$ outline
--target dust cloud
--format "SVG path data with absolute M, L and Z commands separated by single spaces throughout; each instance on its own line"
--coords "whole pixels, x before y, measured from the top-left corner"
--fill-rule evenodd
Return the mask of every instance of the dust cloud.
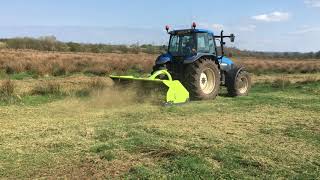
M 152 104 L 156 104 L 158 105 L 164 103 L 165 99 L 165 96 L 166 92 L 162 90 L 156 88 L 152 89 L 152 88 L 139 85 L 129 85 L 131 86 L 121 87 L 116 86 L 108 87 L 102 90 L 97 90 L 93 92 L 87 104 L 91 106 L 91 107 L 108 108 L 128 106 L 141 104 L 146 103 Z

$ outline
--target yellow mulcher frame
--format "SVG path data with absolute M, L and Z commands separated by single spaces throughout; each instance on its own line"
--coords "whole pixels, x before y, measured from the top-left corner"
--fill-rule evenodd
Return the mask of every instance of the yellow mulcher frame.
M 166 85 L 169 89 L 168 88 L 166 99 L 166 103 L 171 104 L 178 104 L 185 103 L 190 100 L 189 99 L 189 93 L 186 88 L 182 85 L 180 81 L 176 80 L 173 80 L 171 74 L 166 70 L 159 70 L 154 73 L 148 78 L 139 78 L 132 76 L 109 76 L 114 80 L 119 80 L 124 79 L 122 80 L 142 81 L 148 81 L 158 83 L 162 83 Z M 163 75 L 167 76 L 167 80 L 158 79 L 157 77 L 161 75 Z

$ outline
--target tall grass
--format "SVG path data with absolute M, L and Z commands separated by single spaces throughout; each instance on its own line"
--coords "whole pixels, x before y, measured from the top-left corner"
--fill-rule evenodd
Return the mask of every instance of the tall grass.
M 125 73 L 131 70 L 141 73 L 146 73 L 150 72 L 157 56 L 158 55 L 145 54 L 141 53 L 137 54 L 101 53 L 72 53 L 50 52 L 46 52 L 26 50 L 12 50 L 4 49 L 0 51 L 0 71 L 4 72 L 7 74 L 16 74 L 24 72 L 28 72 L 30 74 L 42 76 L 60 76 L 75 73 L 83 73 L 101 76 L 107 75 L 113 73 Z M 271 73 L 311 73 L 320 72 L 320 61 L 315 59 L 303 60 L 279 59 L 236 58 L 233 58 L 236 63 L 244 66 L 251 72 L 256 74 Z
M 320 72 L 320 61 L 315 59 L 303 60 L 280 59 L 266 59 L 246 58 L 243 58 L 234 60 L 238 63 L 246 67 L 249 71 L 257 74 L 270 73 L 313 73 Z
M 4 80 L 0 85 L 0 103 L 3 102 L 9 102 L 14 101 L 15 97 L 14 96 L 15 86 L 14 82 L 9 79 L 8 80 Z
M 139 68 L 138 70 L 142 72 L 150 72 L 156 58 L 156 55 L 139 54 L 120 54 L 112 53 L 106 54 L 84 53 L 64 53 L 44 52 L 25 50 L 0 50 L 0 70 L 2 70 L 8 74 L 14 74 L 24 72 L 32 72 L 33 74 L 37 74 L 41 76 L 47 75 L 58 76 L 74 73 L 80 73 L 78 72 L 88 73 L 96 75 L 104 75 L 116 72 L 119 73 L 135 68 Z
M 30 93 L 33 95 L 61 95 L 63 94 L 61 86 L 61 84 L 56 82 L 51 82 L 50 81 L 43 83 L 39 84 L 33 88 L 32 92 Z
M 0 89 L 0 93 L 5 96 L 12 96 L 14 92 L 15 85 L 14 84 L 11 80 L 6 80 L 2 82 Z

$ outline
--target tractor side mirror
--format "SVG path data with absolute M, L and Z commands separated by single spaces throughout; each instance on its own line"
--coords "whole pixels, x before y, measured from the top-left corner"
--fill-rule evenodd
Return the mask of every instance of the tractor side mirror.
M 230 37 L 231 42 L 233 43 L 235 40 L 235 35 L 233 34 L 231 34 Z

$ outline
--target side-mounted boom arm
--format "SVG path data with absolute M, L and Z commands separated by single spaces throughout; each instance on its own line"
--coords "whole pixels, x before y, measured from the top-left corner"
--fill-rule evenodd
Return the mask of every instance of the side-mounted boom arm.
M 224 42 L 224 38 L 230 38 L 231 42 L 234 42 L 235 38 L 235 35 L 233 34 L 228 35 L 230 36 L 226 36 L 223 34 L 224 32 L 222 29 L 221 34 L 220 36 L 215 36 L 216 39 L 220 39 L 221 51 L 221 56 L 222 58 L 225 54 L 224 50 L 224 46 L 226 43 Z

